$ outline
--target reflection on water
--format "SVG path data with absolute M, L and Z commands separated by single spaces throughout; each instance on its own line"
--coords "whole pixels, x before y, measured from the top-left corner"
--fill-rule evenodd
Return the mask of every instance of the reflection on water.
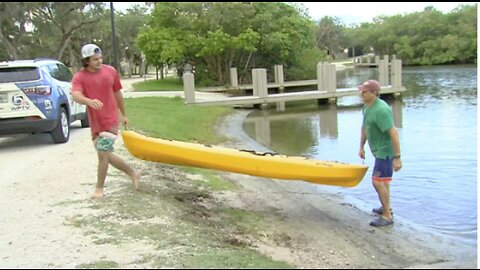
M 281 152 L 286 154 L 293 153 L 300 153 L 306 151 L 315 142 L 315 135 L 310 132 L 313 128 L 312 124 L 307 117 L 301 117 L 301 115 L 313 115 L 313 112 L 296 113 L 284 112 L 277 115 L 272 115 L 264 111 L 258 111 L 256 115 L 251 117 L 248 117 L 244 123 L 244 130 L 246 130 L 248 134 L 255 134 L 254 139 L 264 145 L 268 146 L 278 152 Z M 291 136 L 298 133 L 302 137 Z M 294 119 L 294 121 L 285 121 L 285 119 Z M 272 136 L 272 130 L 274 130 L 273 137 Z
M 400 136 L 404 169 L 394 175 L 392 186 L 392 203 L 397 217 L 404 218 L 420 225 L 458 239 L 476 249 L 477 225 L 477 117 L 477 69 L 473 66 L 444 66 L 440 67 L 425 67 L 405 68 L 403 74 L 403 82 L 408 91 L 403 94 L 402 100 L 389 101 Z M 362 106 L 360 97 L 346 97 L 339 100 L 338 106 L 317 106 L 314 101 L 295 106 L 287 104 L 286 112 L 264 111 L 255 111 L 244 121 L 244 129 L 250 136 L 273 150 L 283 154 L 308 156 L 322 160 L 334 160 L 355 163 L 361 163 L 358 154 L 362 116 L 361 110 Z M 360 185 L 352 189 L 318 186 L 319 190 L 339 193 L 357 202 L 366 210 L 379 204 L 377 196 L 371 185 L 370 177 L 374 159 L 366 144 L 369 171 Z M 353 87 L 370 78 L 375 78 L 376 69 L 353 69 L 337 73 L 338 87 Z
M 346 106 L 324 105 L 317 108 L 312 108 L 306 112 L 304 108 L 298 108 L 290 109 L 284 112 L 273 113 L 268 111 L 256 111 L 250 114 L 248 118 L 244 121 L 243 127 L 247 134 L 253 135 L 254 139 L 266 146 L 272 147 L 279 152 L 284 153 L 298 154 L 307 150 L 313 145 L 316 130 L 319 130 L 319 135 L 323 137 L 338 138 L 338 116 L 339 112 L 359 112 L 362 106 Z M 402 112 L 403 101 L 396 99 L 386 100 L 391 106 L 394 118 L 394 123 L 397 128 L 403 128 L 402 119 L 403 119 Z M 312 122 L 310 118 L 315 118 L 316 123 L 318 120 L 318 126 Z M 291 134 L 301 134 L 301 139 L 294 136 Z M 276 131 L 272 134 L 272 130 Z

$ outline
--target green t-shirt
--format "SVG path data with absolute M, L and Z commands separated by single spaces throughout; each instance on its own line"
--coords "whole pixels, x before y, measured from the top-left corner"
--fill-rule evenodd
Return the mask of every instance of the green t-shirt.
M 378 98 L 371 107 L 365 105 L 363 109 L 363 127 L 365 130 L 368 143 L 375 158 L 384 159 L 388 157 L 393 158 L 394 153 L 390 137 L 388 130 L 394 127 L 393 115 L 391 109 L 387 103 Z

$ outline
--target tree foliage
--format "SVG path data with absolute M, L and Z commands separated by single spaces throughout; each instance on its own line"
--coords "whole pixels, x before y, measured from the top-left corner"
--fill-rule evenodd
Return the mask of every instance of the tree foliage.
M 113 63 L 111 56 L 112 49 L 110 8 L 101 2 L 23 2 L 13 3 L 1 2 L 0 7 L 0 40 L 2 44 L 0 51 L 1 60 L 8 60 L 42 58 L 50 58 L 57 59 L 73 67 L 80 67 L 80 50 L 83 45 L 89 43 L 94 43 L 102 47 L 105 63 Z M 145 15 L 147 11 L 144 7 L 134 6 L 125 13 L 115 11 L 116 34 L 118 57 L 134 64 L 138 64 L 140 57 L 140 50 L 136 46 L 135 39 L 138 34 L 139 28 L 145 24 Z
M 286 70 L 286 76 L 293 75 L 297 79 L 305 78 L 315 73 L 315 63 L 324 58 L 324 54 L 315 47 L 314 23 L 294 6 L 282 3 L 259 3 L 255 2 L 217 3 L 213 2 L 191 3 L 163 3 L 157 2 L 147 28 L 140 33 L 137 39 L 137 44 L 146 53 L 148 61 L 160 64 L 177 64 L 180 73 L 184 64 L 188 62 L 195 66 L 196 80 L 209 84 L 228 84 L 230 79 L 230 67 L 237 67 L 239 80 L 244 83 L 251 80 L 251 68 L 259 67 L 271 69 L 277 64 L 283 64 Z M 305 63 L 308 54 L 309 63 Z
M 347 35 L 346 43 L 335 37 L 325 44 L 338 43 L 345 47 L 360 46 L 363 51 L 369 52 L 372 47 L 376 55 L 395 54 L 407 64 L 412 65 L 425 65 L 465 63 L 476 63 L 477 51 L 477 4 L 473 5 L 462 5 L 446 15 L 432 7 L 428 7 L 423 11 L 402 15 L 388 16 L 382 16 L 375 18 L 373 23 L 364 23 L 358 26 L 348 28 L 343 31 Z M 337 27 L 341 27 L 337 21 Z

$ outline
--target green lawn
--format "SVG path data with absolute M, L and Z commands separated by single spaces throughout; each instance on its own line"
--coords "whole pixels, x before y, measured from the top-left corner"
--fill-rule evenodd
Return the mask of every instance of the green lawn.
M 171 139 L 183 141 L 189 141 L 214 144 L 223 141 L 224 137 L 218 134 L 214 128 L 219 118 L 232 112 L 233 109 L 226 107 L 211 106 L 207 107 L 189 106 L 185 105 L 183 99 L 179 97 L 174 98 L 156 97 L 147 97 L 145 98 L 133 98 L 125 99 L 126 109 L 131 128 L 140 130 L 146 132 L 151 136 L 166 139 Z
M 171 78 L 166 78 L 162 80 L 148 80 L 143 82 L 139 82 L 132 85 L 136 92 L 137 91 L 183 91 L 183 82 L 177 77 L 169 77 Z

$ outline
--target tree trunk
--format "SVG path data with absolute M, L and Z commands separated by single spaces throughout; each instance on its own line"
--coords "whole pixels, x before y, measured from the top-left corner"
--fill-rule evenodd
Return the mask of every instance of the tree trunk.
M 241 73 L 239 80 L 239 83 L 243 83 L 244 81 L 244 74 L 246 74 L 246 72 L 251 60 L 253 52 L 251 50 L 249 54 L 243 70 Z
M 74 27 L 67 32 L 66 31 L 63 27 L 63 26 L 57 24 L 57 26 L 61 29 L 64 34 L 63 33 L 63 38 L 62 40 L 57 58 L 57 60 L 61 60 L 61 59 L 63 56 L 64 51 L 66 47 L 70 42 L 70 40 L 74 33 L 78 30 L 83 26 L 88 24 L 95 23 L 101 19 L 94 19 L 96 20 L 88 21 L 83 21 L 78 25 Z
M 159 70 L 159 66 L 158 65 L 154 66 L 156 67 L 156 80 L 159 80 L 158 72 Z
M 62 44 L 60 48 L 59 52 L 57 56 L 57 60 L 61 61 L 62 58 L 65 50 L 66 48 L 69 44 L 71 37 L 71 35 L 70 35 L 65 39 L 63 40 L 61 44 Z
M 133 63 L 133 56 L 131 56 L 128 60 L 128 77 L 130 78 L 132 77 Z
M 82 67 L 80 67 L 78 62 L 74 54 L 72 46 L 71 45 L 69 49 L 70 57 L 70 67 L 72 67 L 73 71 L 76 72 Z
M 142 60 L 139 67 L 139 77 L 143 77 L 144 73 L 144 61 Z

